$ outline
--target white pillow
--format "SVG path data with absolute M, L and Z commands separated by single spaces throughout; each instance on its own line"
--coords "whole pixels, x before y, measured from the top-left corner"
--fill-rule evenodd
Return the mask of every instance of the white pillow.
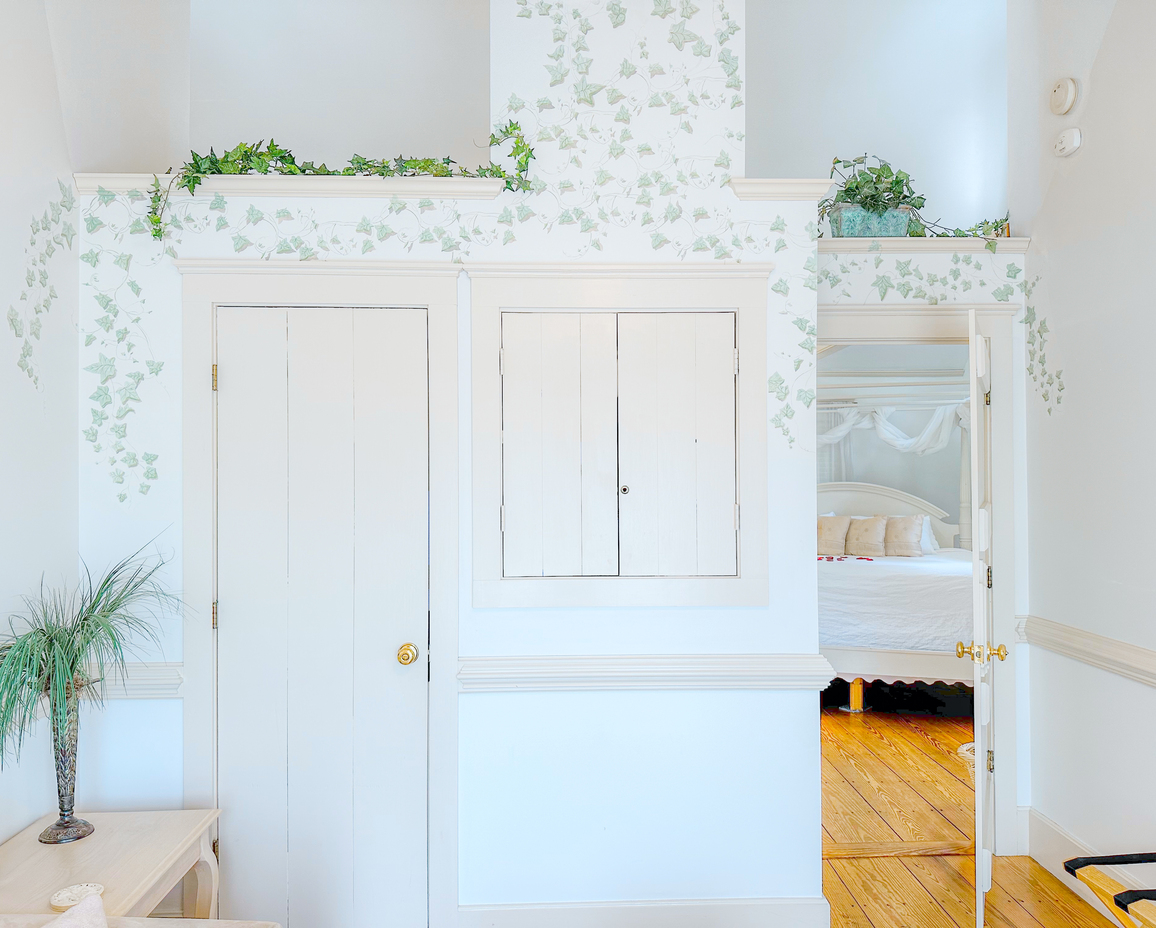
M 932 529 L 930 516 L 924 516 L 921 541 L 921 546 L 923 554 L 930 554 L 934 553 L 940 549 L 939 545 Z

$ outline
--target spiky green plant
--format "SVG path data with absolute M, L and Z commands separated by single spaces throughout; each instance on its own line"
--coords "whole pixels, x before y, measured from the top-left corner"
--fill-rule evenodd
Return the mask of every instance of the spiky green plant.
M 96 581 L 86 567 L 75 589 L 41 587 L 38 595 L 25 597 L 25 612 L 9 617 L 9 634 L 0 636 L 0 767 L 10 750 L 18 758 L 24 739 L 36 720 L 40 700 L 46 698 L 54 730 L 64 731 L 69 723 L 69 708 L 83 694 L 102 704 L 107 673 L 118 669 L 124 679 L 126 656 L 145 643 L 160 645 L 157 632 L 159 619 L 179 605 L 179 599 L 161 586 L 156 575 L 166 562 L 161 557 L 142 557 L 139 551 L 113 565 Z

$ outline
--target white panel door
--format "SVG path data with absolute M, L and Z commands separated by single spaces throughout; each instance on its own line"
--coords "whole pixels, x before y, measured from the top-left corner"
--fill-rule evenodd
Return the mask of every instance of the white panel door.
M 288 928 L 332 925 L 427 924 L 426 755 L 428 604 L 426 324 L 423 310 L 220 308 L 218 312 L 218 771 L 221 818 L 221 917 L 276 920 Z M 406 641 L 418 645 L 422 659 L 408 666 L 398 665 L 395 652 Z
M 616 425 L 615 324 L 612 313 L 502 313 L 503 542 L 503 573 L 508 577 L 611 575 L 617 573 Z
M 620 572 L 622 576 L 734 576 L 737 572 L 735 393 L 735 313 L 623 313 L 619 315 L 619 526 Z

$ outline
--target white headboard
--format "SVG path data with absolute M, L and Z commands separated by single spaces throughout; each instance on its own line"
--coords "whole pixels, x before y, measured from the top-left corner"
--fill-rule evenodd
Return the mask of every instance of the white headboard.
M 959 525 L 944 521 L 949 514 L 930 502 L 900 490 L 875 484 L 852 482 L 838 482 L 818 484 L 818 513 L 834 512 L 839 515 L 909 515 L 924 514 L 930 517 L 933 533 L 941 547 L 954 547 Z

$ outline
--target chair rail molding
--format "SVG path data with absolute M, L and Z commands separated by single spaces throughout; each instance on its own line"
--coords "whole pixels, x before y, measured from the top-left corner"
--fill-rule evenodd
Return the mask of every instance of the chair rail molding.
M 184 681 L 182 672 L 183 664 L 179 662 L 130 662 L 125 665 L 126 674 L 122 675 L 117 668 L 106 667 L 103 699 L 152 699 L 181 697 L 181 687 Z
M 1156 687 L 1156 651 L 1032 615 L 1017 616 L 1017 641 L 1039 647 L 1146 685 Z
M 640 690 L 822 690 L 836 676 L 832 667 L 822 654 L 694 654 L 690 655 L 610 655 L 461 657 L 458 675 L 460 692 Z

